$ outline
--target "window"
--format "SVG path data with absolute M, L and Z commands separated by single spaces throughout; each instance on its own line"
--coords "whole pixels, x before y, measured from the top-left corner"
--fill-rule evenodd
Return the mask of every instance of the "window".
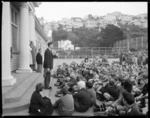
M 16 9 L 14 9 L 16 8 L 12 6 L 11 9 L 11 16 L 12 26 L 11 24 L 12 28 L 12 43 L 11 44 L 12 48 L 12 52 L 14 52 L 18 51 L 18 44 L 17 46 L 18 42 L 18 13 Z

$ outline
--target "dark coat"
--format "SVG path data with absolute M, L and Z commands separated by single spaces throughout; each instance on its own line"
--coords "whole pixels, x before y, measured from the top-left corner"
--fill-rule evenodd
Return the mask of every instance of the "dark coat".
M 37 52 L 36 59 L 37 64 L 42 64 L 42 56 L 39 52 L 38 54 Z
M 56 58 L 57 56 L 52 54 L 52 51 L 51 51 L 47 48 L 44 55 L 44 63 L 43 67 L 46 69 L 47 68 L 53 69 L 53 58 Z
M 51 100 L 48 98 L 42 98 L 41 94 L 38 92 L 34 91 L 31 97 L 29 109 L 29 113 L 31 114 L 40 115 L 45 115 L 50 114 L 51 115 L 53 111 L 53 106 L 52 108 Z M 38 111 L 39 109 L 40 111 L 41 112 Z
M 81 89 L 79 92 L 73 95 L 75 102 L 74 100 L 75 104 L 75 109 L 80 112 L 84 112 L 88 110 L 90 107 L 91 106 L 90 95 L 86 89 Z
M 103 93 L 106 92 L 110 94 L 114 99 L 115 100 L 117 100 L 119 97 L 120 93 L 120 89 L 115 85 L 113 85 L 113 86 L 108 84 L 108 85 L 105 86 L 105 91 L 104 89 Z

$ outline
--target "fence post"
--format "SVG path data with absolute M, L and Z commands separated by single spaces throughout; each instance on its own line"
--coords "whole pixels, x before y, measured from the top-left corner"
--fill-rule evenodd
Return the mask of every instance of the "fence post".
M 127 39 L 127 48 L 129 52 L 130 47 L 128 46 L 130 46 L 129 43 L 129 39 Z
M 93 58 L 93 48 L 91 48 L 92 60 Z
M 137 50 L 138 48 L 137 43 L 138 45 L 137 40 L 137 38 L 135 38 L 136 48 Z
M 141 46 L 143 50 L 143 36 L 142 38 L 142 43 Z
M 118 58 L 119 58 L 120 52 L 120 48 L 119 46 Z

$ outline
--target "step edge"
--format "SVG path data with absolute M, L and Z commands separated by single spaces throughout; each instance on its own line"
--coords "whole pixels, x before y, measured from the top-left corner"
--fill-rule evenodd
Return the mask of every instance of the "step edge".
M 5 95 L 9 94 L 9 93 L 15 89 L 16 89 L 17 85 L 16 83 L 13 88 L 12 86 L 12 89 L 11 89 L 1 95 L 3 95 L 5 98 Z M 24 79 L 21 79 L 23 80 L 18 83 L 19 84 L 21 84 L 22 83 Z M 30 76 L 30 74 L 25 77 L 23 78 L 26 78 Z M 33 74 L 32 73 L 32 75 L 33 75 Z
M 7 104 L 3 105 L 3 109 L 7 109 L 9 107 L 10 109 L 9 104 L 16 104 L 16 108 L 18 106 L 21 101 L 22 103 L 21 99 L 19 101 L 10 103 L 5 103 Z M 26 92 L 28 91 L 35 82 L 37 79 L 37 82 L 40 78 L 41 77 L 43 76 L 41 75 L 38 76 L 38 77 L 31 85 L 27 90 Z M 26 94 L 22 94 L 24 95 L 20 97 L 22 98 L 23 97 L 28 93 L 24 93 Z M 25 100 L 28 101 L 28 99 Z M 11 109 L 13 108 L 12 106 Z M 22 105 L 24 104 L 20 104 Z
M 28 109 L 30 104 L 28 103 L 25 104 L 20 106 L 16 106 L 12 108 L 7 108 L 3 109 L 3 115 L 12 114 L 10 113 L 19 112 L 25 110 L 27 110 Z
M 26 101 L 25 104 L 19 105 L 19 102 L 22 102 L 22 101 L 19 101 L 17 102 L 17 106 L 14 106 L 10 108 L 10 107 L 9 108 L 5 108 L 3 107 L 3 113 L 7 115 L 7 114 L 10 114 L 15 112 L 19 112 L 19 111 L 26 110 L 29 108 L 29 104 L 30 104 L 30 99 L 26 99 Z M 39 75 L 38 79 L 36 79 L 38 81 L 40 79 L 40 77 L 42 77 L 42 74 Z M 32 83 L 32 85 L 35 84 L 35 82 Z M 22 97 L 26 95 L 25 93 Z M 18 109 L 19 108 L 19 110 Z M 31 87 L 31 86 L 30 86 Z M 29 89 L 28 89 L 29 90 Z M 29 101 L 28 100 L 29 100 Z M 9 103 L 8 103 L 9 104 Z M 18 105 L 19 105 L 19 106 Z M 13 110 L 12 110 L 13 109 Z
M 4 99 L 5 104 L 10 103 L 16 102 L 20 101 L 21 97 L 27 92 L 25 91 L 29 91 L 28 90 L 32 85 L 40 76 L 41 75 L 36 75 L 34 76 L 38 78 L 34 80 L 33 80 L 31 85 L 28 85 L 30 86 L 26 89 L 24 91 L 20 96 L 14 97 L 10 97 L 12 98 L 8 97 L 10 98 L 6 97 Z M 20 84 L 20 86 L 21 86 L 21 85 Z

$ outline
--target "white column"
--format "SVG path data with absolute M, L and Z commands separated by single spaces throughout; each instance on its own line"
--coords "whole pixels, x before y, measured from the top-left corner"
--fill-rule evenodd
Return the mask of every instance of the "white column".
M 33 11 L 29 11 L 29 40 L 32 41 L 33 41 L 35 47 L 36 47 L 36 43 L 35 30 L 35 15 Z M 35 69 L 37 65 L 35 63 Z M 31 59 L 32 61 L 32 57 L 30 57 Z M 31 53 L 30 51 L 29 53 Z
M 35 32 L 35 16 L 33 11 L 29 11 L 29 40 L 34 42 L 34 45 L 36 45 Z
M 20 62 L 19 69 L 15 72 L 20 73 L 25 73 L 32 72 L 31 68 L 29 66 L 29 16 L 28 9 L 28 5 L 27 3 L 23 3 L 20 7 Z
M 10 50 L 11 34 L 11 19 L 10 6 L 10 2 L 3 2 L 2 15 L 2 86 L 10 86 L 14 84 L 15 82 L 16 84 L 16 80 L 11 74 L 11 65 L 10 58 L 11 60 L 10 54 Z

